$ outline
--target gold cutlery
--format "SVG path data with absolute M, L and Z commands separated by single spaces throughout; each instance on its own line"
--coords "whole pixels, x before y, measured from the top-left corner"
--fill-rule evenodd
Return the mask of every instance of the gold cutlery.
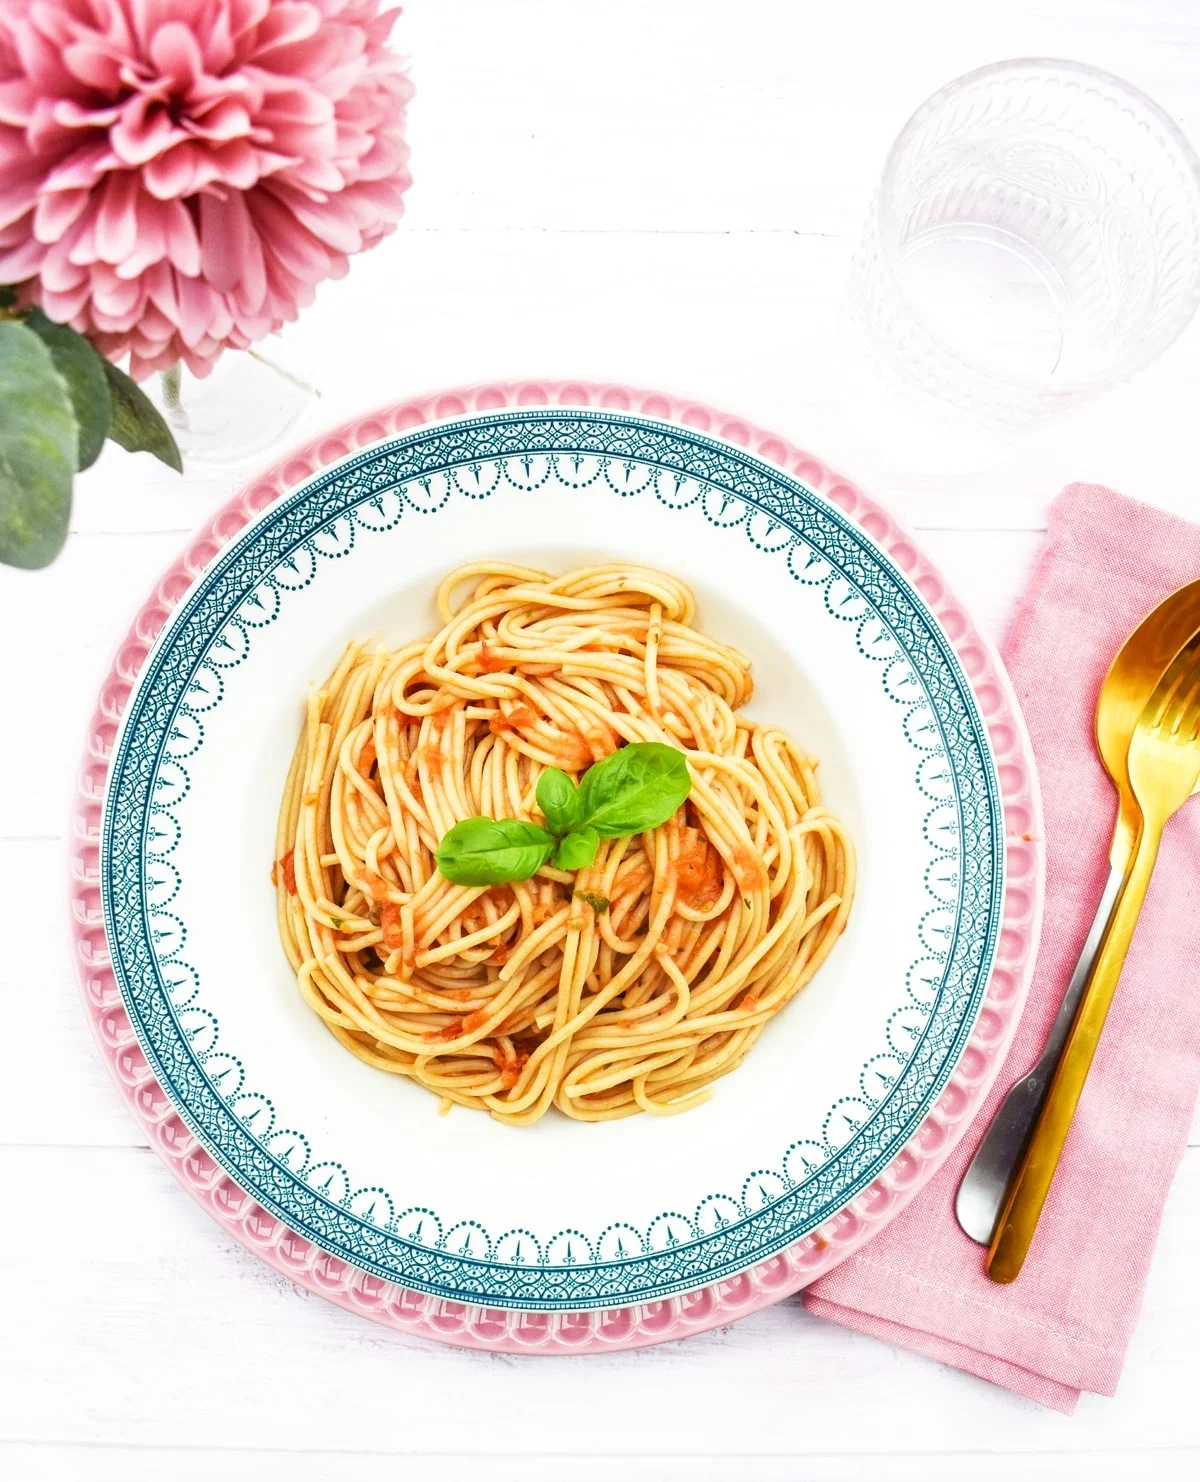
M 988 1273 L 996 1282 L 1012 1282 L 1021 1270 L 1049 1190 L 1118 981 L 1155 864 L 1164 826 L 1200 783 L 1200 634 L 1194 635 L 1174 659 L 1155 688 L 1134 729 L 1126 764 L 1129 787 L 1142 816 L 1132 862 L 1035 1129 L 1006 1199 L 989 1252 Z
M 1160 677 L 1189 638 L 1200 629 L 1200 580 L 1173 592 L 1140 623 L 1118 652 L 1101 687 L 1096 716 L 1096 741 L 1099 754 L 1117 792 L 1119 806 L 1109 857 L 1111 868 L 1093 923 L 1041 1056 L 1031 1070 L 1013 1085 L 995 1115 L 959 1185 L 955 1205 L 957 1220 L 966 1234 L 984 1246 L 989 1246 L 1012 1178 L 1026 1148 L 1069 1033 L 1116 900 L 1132 864 L 1141 815 L 1127 776 L 1127 757 L 1134 728 Z

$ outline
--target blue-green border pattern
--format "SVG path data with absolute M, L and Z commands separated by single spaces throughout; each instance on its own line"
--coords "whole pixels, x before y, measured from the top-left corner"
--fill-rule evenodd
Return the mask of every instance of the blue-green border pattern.
M 619 412 L 520 407 L 415 429 L 335 464 L 271 507 L 209 566 L 159 637 L 130 700 L 110 769 L 100 850 L 105 925 L 125 1006 L 153 1070 L 189 1127 L 233 1178 L 275 1215 L 322 1248 L 377 1276 L 443 1298 L 523 1309 L 579 1310 L 655 1300 L 737 1274 L 797 1240 L 842 1208 L 880 1173 L 919 1127 L 954 1070 L 978 1015 L 995 951 L 1003 898 L 1004 846 L 999 787 L 982 717 L 953 649 L 925 604 L 891 560 L 829 501 L 754 455 L 689 429 Z M 911 1008 L 893 1013 L 881 1051 L 863 1068 L 859 1093 L 829 1108 L 821 1141 L 793 1142 L 776 1168 L 751 1170 L 737 1193 L 712 1193 L 690 1214 L 666 1210 L 644 1229 L 615 1223 L 596 1235 L 567 1229 L 548 1239 L 515 1229 L 496 1237 L 470 1219 L 445 1230 L 435 1210 L 396 1207 L 382 1187 L 357 1188 L 341 1163 L 316 1160 L 302 1131 L 276 1127 L 269 1097 L 245 1087 L 242 1063 L 219 1039 L 219 1024 L 202 1003 L 198 977 L 186 958 L 186 923 L 169 910 L 181 882 L 172 855 L 181 831 L 175 810 L 189 788 L 186 760 L 204 743 L 204 715 L 222 701 L 226 672 L 246 659 L 256 629 L 276 620 L 289 597 L 360 540 L 449 507 L 454 497 L 489 498 L 502 476 L 519 487 L 596 488 L 596 496 L 651 497 L 748 538 L 767 558 L 784 560 L 795 581 L 824 587 L 829 613 L 857 626 L 858 649 L 877 666 L 884 689 L 902 708 L 919 786 L 931 805 L 925 824 L 929 905 L 920 923 L 908 980 Z

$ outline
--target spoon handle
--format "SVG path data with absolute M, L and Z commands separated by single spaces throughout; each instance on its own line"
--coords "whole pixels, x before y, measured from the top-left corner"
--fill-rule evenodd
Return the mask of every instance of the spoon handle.
M 1019 1275 L 1043 1209 L 1123 966 L 1156 861 L 1162 826 L 1148 821 L 1140 834 L 1129 878 L 1118 900 L 1044 1104 L 1020 1166 L 1010 1188 L 989 1251 L 987 1272 L 995 1282 L 1009 1283 Z
M 990 1243 L 1014 1173 L 1026 1149 L 1064 1047 L 1126 873 L 1123 868 L 1111 868 L 1094 919 L 1042 1053 L 1030 1072 L 1014 1083 L 996 1113 L 960 1183 L 954 1204 L 959 1227 L 972 1239 L 986 1247 Z

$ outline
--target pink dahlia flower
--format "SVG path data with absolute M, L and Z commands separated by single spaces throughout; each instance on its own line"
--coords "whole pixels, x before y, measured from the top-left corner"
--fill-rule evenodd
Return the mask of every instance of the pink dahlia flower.
M 323 278 L 344 274 L 349 256 L 372 246 L 395 227 L 409 180 L 403 124 L 412 86 L 385 42 L 398 10 L 379 14 L 380 0 L 0 0 L 0 283 L 23 283 L 22 297 L 87 335 L 110 360 L 130 353 L 132 374 L 139 378 L 180 361 L 204 375 L 225 346 L 242 348 L 297 316 Z

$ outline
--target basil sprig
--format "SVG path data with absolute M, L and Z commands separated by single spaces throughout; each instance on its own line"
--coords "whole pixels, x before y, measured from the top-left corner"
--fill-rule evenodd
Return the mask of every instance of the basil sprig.
M 539 778 L 536 795 L 547 826 L 517 820 L 474 817 L 455 824 L 442 839 L 435 859 L 440 873 L 452 883 L 479 887 L 528 879 L 550 860 L 556 868 L 575 872 L 592 864 L 601 838 L 625 837 L 652 829 L 666 822 L 690 794 L 691 778 L 683 753 L 662 743 L 647 742 L 627 745 L 587 770 L 578 786 L 561 769 L 549 768 Z

